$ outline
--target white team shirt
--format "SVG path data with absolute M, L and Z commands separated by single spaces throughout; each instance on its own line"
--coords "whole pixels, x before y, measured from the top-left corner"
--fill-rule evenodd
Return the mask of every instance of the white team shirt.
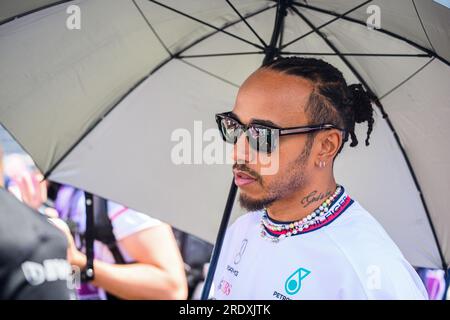
M 283 300 L 294 299 L 428 299 L 428 295 L 420 278 L 414 269 L 406 260 L 398 248 L 378 222 L 356 201 L 352 200 L 343 189 L 330 206 L 330 212 L 340 212 L 334 219 L 316 228 L 311 228 L 308 232 L 295 235 L 274 243 L 261 237 L 261 227 L 260 222 L 264 211 L 250 212 L 240 217 L 227 231 L 214 278 L 211 298 L 220 299 L 239 299 L 262 300 L 279 299 Z

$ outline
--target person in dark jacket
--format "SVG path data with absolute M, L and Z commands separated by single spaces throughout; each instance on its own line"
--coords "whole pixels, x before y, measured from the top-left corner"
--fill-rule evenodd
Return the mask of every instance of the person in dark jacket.
M 47 217 L 38 213 L 21 202 L 4 189 L 0 187 L 0 299 L 5 300 L 17 299 L 34 300 L 51 299 L 66 300 L 75 298 L 71 273 L 71 267 L 66 259 L 67 247 L 67 241 L 63 233 L 50 223 Z

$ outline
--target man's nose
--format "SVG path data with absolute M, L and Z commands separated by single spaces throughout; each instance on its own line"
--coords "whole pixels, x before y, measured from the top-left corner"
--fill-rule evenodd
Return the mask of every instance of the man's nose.
M 246 134 L 247 133 L 243 133 L 238 139 L 235 145 L 234 144 L 233 155 L 233 161 L 236 163 L 249 163 L 253 160 L 254 156 L 254 152 L 250 147 Z

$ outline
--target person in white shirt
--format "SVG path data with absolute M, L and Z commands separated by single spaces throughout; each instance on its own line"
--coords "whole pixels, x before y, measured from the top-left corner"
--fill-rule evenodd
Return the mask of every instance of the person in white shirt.
M 111 248 L 101 241 L 94 240 L 94 251 L 95 255 L 94 264 L 95 276 L 92 282 L 82 284 L 78 291 L 78 297 L 83 300 L 120 298 L 121 299 L 187 299 L 187 281 L 182 258 L 173 233 L 170 226 L 143 213 L 131 209 L 111 201 L 107 201 L 107 215 L 110 221 L 117 247 L 123 261 L 117 261 Z M 86 226 L 85 205 L 84 192 L 64 185 L 58 193 L 56 204 L 61 218 L 76 226 L 77 233 L 84 234 Z M 66 234 L 69 243 L 68 254 L 68 259 L 71 264 L 82 269 L 86 266 L 86 256 L 80 249 L 80 243 L 73 238 L 67 225 L 61 219 L 53 219 L 54 223 Z
M 374 123 L 371 98 L 361 85 L 348 85 L 340 71 L 323 60 L 293 57 L 278 59 L 260 68 L 247 79 L 239 90 L 233 111 L 215 115 L 224 140 L 234 144 L 234 180 L 240 191 L 239 198 L 241 206 L 250 212 L 241 217 L 227 230 L 214 278 L 210 298 L 218 299 L 428 299 L 426 290 L 418 275 L 377 221 L 335 181 L 332 163 L 350 137 L 352 148 L 358 144 L 354 124 L 368 122 L 367 146 Z

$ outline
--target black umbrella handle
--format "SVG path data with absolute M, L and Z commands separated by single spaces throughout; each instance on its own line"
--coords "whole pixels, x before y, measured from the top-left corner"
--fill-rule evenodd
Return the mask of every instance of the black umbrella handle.
M 214 276 L 217 266 L 218 261 L 226 232 L 227 227 L 229 222 L 233 206 L 237 191 L 237 187 L 235 184 L 233 179 L 228 196 L 226 205 L 215 244 L 209 266 L 207 277 L 206 277 L 201 297 L 202 300 L 207 300 L 209 295 Z

